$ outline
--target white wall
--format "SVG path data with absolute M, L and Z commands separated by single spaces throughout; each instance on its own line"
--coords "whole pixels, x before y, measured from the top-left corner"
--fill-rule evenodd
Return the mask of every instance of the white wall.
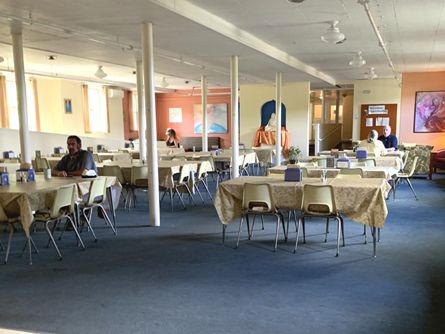
M 68 135 L 78 135 L 82 140 L 84 148 L 101 144 L 110 149 L 124 148 L 123 104 L 122 106 L 122 96 L 113 97 L 108 99 L 110 130 L 108 133 L 85 133 L 82 106 L 82 82 L 52 78 L 37 78 L 38 103 L 39 105 L 41 132 L 30 132 L 30 139 L 31 151 L 34 156 L 34 150 L 40 150 L 42 154 L 49 154 L 53 153 L 53 148 L 59 146 L 66 147 L 66 139 Z M 19 134 L 18 130 L 0 128 L 0 152 L 12 150 L 20 154 Z M 72 103 L 72 113 L 66 114 L 64 110 L 64 99 L 71 99 Z
M 401 93 L 401 88 L 398 81 L 395 79 L 382 79 L 380 80 L 359 80 L 353 81 L 354 87 L 354 97 L 353 120 L 353 130 L 352 134 L 353 140 L 359 140 L 360 134 L 360 108 L 362 104 L 397 104 L 397 129 L 391 129 L 399 137 L 400 115 Z
M 310 82 L 303 82 L 301 83 L 283 83 L 282 88 L 282 101 L 286 108 L 286 123 L 290 138 L 290 145 L 299 146 L 303 155 L 308 155 L 309 133 L 309 112 Z M 266 102 L 275 98 L 275 89 L 274 85 L 240 85 L 240 143 L 244 143 L 247 147 L 252 145 L 256 131 L 260 126 L 261 120 L 261 106 Z

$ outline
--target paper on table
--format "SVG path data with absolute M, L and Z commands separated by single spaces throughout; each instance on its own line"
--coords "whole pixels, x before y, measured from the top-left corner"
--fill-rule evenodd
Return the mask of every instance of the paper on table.
M 366 118 L 366 127 L 372 127 L 373 125 L 373 118 Z

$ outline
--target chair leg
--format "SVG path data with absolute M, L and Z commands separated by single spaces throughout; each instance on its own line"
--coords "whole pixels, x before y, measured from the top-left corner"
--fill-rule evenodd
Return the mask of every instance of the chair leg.
M 175 186 L 175 191 L 177 194 L 183 206 L 183 207 L 185 211 L 186 207 L 181 195 L 180 194 L 177 188 Z
M 6 264 L 8 260 L 10 251 L 12 238 L 14 233 L 14 228 L 11 223 L 9 226 L 9 234 L 7 248 L 4 261 L 4 264 Z
M 329 218 L 328 216 L 326 224 L 325 237 L 324 242 L 327 243 L 327 236 L 329 232 Z
M 416 200 L 418 200 L 418 198 L 415 192 L 411 182 L 409 178 L 406 179 L 406 180 L 415 197 Z
M 90 208 L 84 208 L 86 209 L 82 210 L 82 214 L 85 220 L 87 225 L 93 236 L 95 242 L 97 242 L 97 238 L 93 229 L 90 222 L 92 214 L 92 209 Z M 89 217 L 87 216 L 86 211 L 89 211 Z
M 60 261 L 62 258 L 62 256 L 58 247 L 54 239 L 52 231 L 49 227 L 49 222 L 50 224 L 51 220 L 47 220 L 45 224 L 45 228 L 50 239 L 50 240 L 54 246 Z M 55 220 L 54 223 L 55 226 L 59 220 Z
M 305 220 L 304 215 L 301 219 L 303 234 L 303 243 L 306 243 L 305 234 Z
M 78 241 L 81 245 L 84 250 L 85 250 L 85 246 L 81 238 L 76 226 L 75 222 L 69 217 L 67 217 L 67 219 L 71 224 L 78 240 Z
M 239 226 L 239 228 L 237 240 L 236 247 L 234 248 L 238 248 L 240 239 L 241 230 L 244 217 L 244 215 L 242 215 Z
M 197 184 L 199 183 L 195 183 L 193 186 L 201 199 L 203 205 L 204 203 L 205 205 L 205 202 L 201 193 Z
M 341 222 L 341 234 L 343 243 L 342 246 L 345 247 L 344 229 L 344 221 L 342 216 L 339 216 L 339 218 Z
M 340 256 L 339 255 L 339 248 L 341 233 L 341 221 L 339 217 L 336 217 L 337 221 L 337 246 L 336 257 Z
M 226 224 L 222 224 L 222 243 L 223 247 L 225 243 L 225 237 L 227 225 Z
M 297 247 L 298 245 L 299 235 L 302 225 L 302 218 L 299 218 L 297 227 L 296 232 L 296 241 L 294 249 L 294 253 L 296 253 Z
M 116 229 L 113 225 L 105 209 L 102 205 L 98 205 L 98 210 L 101 210 L 105 219 L 106 223 L 112 228 L 114 234 L 117 235 L 117 233 Z
M 206 182 L 203 181 L 204 186 L 211 200 L 213 201 L 213 199 L 208 187 L 208 184 L 207 186 Z
M 286 231 L 286 228 L 284 218 L 282 214 L 283 213 L 278 212 L 278 215 L 281 220 L 282 225 L 283 229 L 284 239 L 286 243 L 288 239 L 288 228 Z
M 280 217 L 281 216 L 277 215 L 276 231 L 275 235 L 275 239 L 274 252 L 278 251 L 277 250 L 278 237 L 280 222 Z

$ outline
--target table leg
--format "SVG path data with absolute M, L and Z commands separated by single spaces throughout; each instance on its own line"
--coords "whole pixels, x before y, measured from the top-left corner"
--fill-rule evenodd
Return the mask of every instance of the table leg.
M 376 227 L 372 227 L 371 230 L 372 230 L 373 244 L 373 256 L 375 259 L 376 255 L 376 250 L 377 234 L 376 236 L 377 232 L 376 233 L 377 228 Z

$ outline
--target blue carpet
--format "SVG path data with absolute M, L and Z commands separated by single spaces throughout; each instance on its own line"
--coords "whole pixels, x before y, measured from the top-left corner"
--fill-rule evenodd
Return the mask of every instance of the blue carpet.
M 292 254 L 296 233 L 291 233 L 289 243 L 280 242 L 278 252 L 273 253 L 274 223 L 267 220 L 264 232 L 257 223 L 253 240 L 248 241 L 244 232 L 239 249 L 234 249 L 238 224 L 228 226 L 226 246 L 221 246 L 221 226 L 210 200 L 204 205 L 171 212 L 168 200 L 161 207 L 161 228 L 147 227 L 148 215 L 147 194 L 138 193 L 137 207 L 130 212 L 118 210 L 119 228 L 117 238 L 96 217 L 95 222 L 99 242 L 94 243 L 86 230 L 82 234 L 88 250 L 77 249 L 73 236 L 67 235 L 60 243 L 64 258 L 59 262 L 53 249 L 44 247 L 46 237 L 41 231 L 34 234 L 41 253 L 34 255 L 34 265 L 28 266 L 25 257 L 20 256 L 23 238 L 17 235 L 14 242 L 14 251 L 8 264 L 0 266 L 1 294 L 0 328 L 45 333 L 262 333 L 270 332 L 293 333 L 445 333 L 442 317 L 445 313 L 445 204 L 445 177 L 435 175 L 435 180 L 415 179 L 413 185 L 420 199 L 416 202 L 406 183 L 399 186 L 396 200 L 387 200 L 389 213 L 377 251 L 377 258 L 372 258 L 372 243 L 363 244 L 362 225 L 346 220 L 345 225 L 346 247 L 341 249 L 341 257 L 335 258 L 335 232 L 333 226 L 328 243 L 323 242 L 324 221 L 307 226 L 307 243 L 299 245 L 298 253 Z M 1 242 L 6 244 L 6 233 L 0 233 Z

